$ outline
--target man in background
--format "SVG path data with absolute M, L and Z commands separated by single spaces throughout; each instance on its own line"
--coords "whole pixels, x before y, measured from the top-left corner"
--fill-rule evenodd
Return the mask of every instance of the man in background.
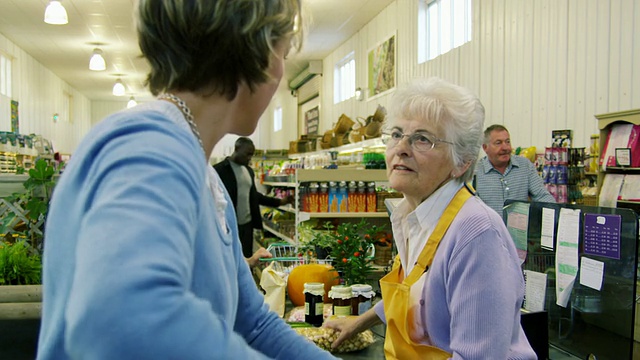
M 249 165 L 251 159 L 255 152 L 255 147 L 251 139 L 244 137 L 239 137 L 235 143 L 234 152 L 228 157 L 214 166 L 229 194 L 234 206 L 238 222 L 239 237 L 241 241 L 244 256 L 252 260 L 253 250 L 253 229 L 263 229 L 259 205 L 275 207 L 293 203 L 294 198 L 290 196 L 282 199 L 263 195 L 256 190 L 254 172 Z
M 479 197 L 489 206 L 502 216 L 504 203 L 508 199 L 525 201 L 546 202 L 555 202 L 554 198 L 545 187 L 543 181 L 532 162 L 523 157 L 511 154 L 512 150 L 509 131 L 503 126 L 495 124 L 488 127 L 484 132 L 484 140 L 482 146 L 486 156 L 477 163 L 475 171 L 474 186 Z

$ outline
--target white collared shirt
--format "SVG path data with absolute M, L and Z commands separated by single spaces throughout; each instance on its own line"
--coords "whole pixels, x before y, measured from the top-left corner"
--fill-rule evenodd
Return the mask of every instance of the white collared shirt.
M 399 253 L 405 276 L 409 274 L 413 268 L 422 250 L 427 242 L 444 211 L 457 192 L 464 184 L 457 181 L 449 181 L 420 204 L 415 210 L 411 211 L 407 202 L 403 199 L 391 216 L 394 237 Z

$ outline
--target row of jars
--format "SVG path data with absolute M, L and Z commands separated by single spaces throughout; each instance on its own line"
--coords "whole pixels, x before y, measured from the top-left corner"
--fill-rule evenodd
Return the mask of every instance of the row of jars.
M 342 285 L 334 285 L 329 292 L 329 296 L 332 300 L 332 311 L 333 315 L 340 316 L 361 315 L 371 308 L 372 304 L 372 300 L 376 293 L 372 291 L 372 286 L 365 284 L 355 284 L 350 286 Z M 321 326 L 324 318 L 323 315 L 324 305 L 323 301 L 324 297 L 324 284 L 318 282 L 304 283 L 305 303 L 305 322 L 315 326 Z
M 300 201 L 299 208 L 305 212 L 377 212 L 377 196 L 375 186 L 375 182 L 366 183 L 362 181 L 319 182 L 301 183 L 299 187 Z

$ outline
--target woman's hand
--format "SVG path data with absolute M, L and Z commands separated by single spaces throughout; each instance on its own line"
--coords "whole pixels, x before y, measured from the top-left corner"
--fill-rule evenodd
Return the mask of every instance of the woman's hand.
M 350 338 L 358 333 L 356 330 L 356 325 L 357 317 L 346 317 L 344 318 L 339 318 L 331 320 L 328 320 L 323 323 L 322 327 L 330 328 L 335 330 L 339 332 L 339 333 L 336 339 L 331 345 L 332 350 L 337 349 L 341 343 Z
M 246 258 L 247 263 L 248 263 L 251 268 L 255 267 L 259 262 L 260 257 L 261 258 L 271 258 L 272 254 L 264 248 L 260 247 L 250 258 Z
M 323 327 L 334 329 L 339 332 L 338 336 L 331 346 L 334 351 L 341 343 L 355 335 L 376 325 L 382 322 L 372 307 L 371 309 L 359 316 L 353 316 L 328 320 L 323 323 Z

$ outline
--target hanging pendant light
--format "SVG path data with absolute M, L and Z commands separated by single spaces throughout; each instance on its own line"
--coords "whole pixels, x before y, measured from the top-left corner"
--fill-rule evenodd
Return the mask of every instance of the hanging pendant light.
M 95 48 L 92 55 L 90 59 L 89 69 L 95 71 L 102 71 L 106 69 L 106 63 L 104 58 L 102 55 L 102 50 L 98 48 Z
M 115 83 L 113 87 L 113 95 L 117 96 L 121 96 L 125 95 L 125 87 L 120 78 L 118 78 Z
M 136 100 L 135 100 L 134 96 L 131 96 L 127 104 L 127 108 L 132 108 L 136 106 L 137 104 Z
M 58 25 L 63 25 L 68 23 L 68 18 L 66 10 L 60 1 L 51 0 L 45 10 L 44 22 L 49 24 Z

